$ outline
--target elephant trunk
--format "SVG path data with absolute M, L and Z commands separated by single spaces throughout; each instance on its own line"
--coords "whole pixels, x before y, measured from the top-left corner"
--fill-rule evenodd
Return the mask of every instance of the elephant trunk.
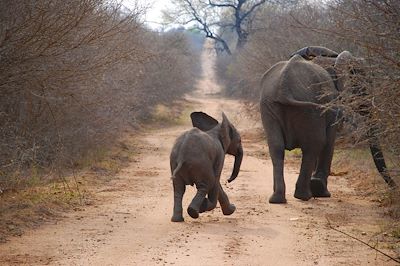
M 387 169 L 384 157 L 377 137 L 374 129 L 370 129 L 368 133 L 369 138 L 370 138 L 369 142 L 371 154 L 373 158 L 376 167 L 378 171 L 381 175 L 386 183 L 392 188 L 398 187 L 394 181 L 390 176 L 387 171 Z
M 240 168 L 243 156 L 243 150 L 242 146 L 240 146 L 237 151 L 236 155 L 235 156 L 234 166 L 231 177 L 228 180 L 229 183 L 236 179 L 236 178 L 238 175 Z

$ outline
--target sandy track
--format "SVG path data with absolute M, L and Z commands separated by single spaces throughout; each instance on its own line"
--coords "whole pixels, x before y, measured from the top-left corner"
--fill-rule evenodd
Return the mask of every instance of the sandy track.
M 67 214 L 65 218 L 54 224 L 48 224 L 0 246 L 0 264 L 53 265 L 392 265 L 387 259 L 361 244 L 328 228 L 326 217 L 338 228 L 367 241 L 379 230 L 381 215 L 374 203 L 362 198 L 358 198 L 345 179 L 340 177 L 330 177 L 330 186 L 333 197 L 329 199 L 313 199 L 304 203 L 293 198 L 294 186 L 297 177 L 296 170 L 285 169 L 288 205 L 272 205 L 267 203 L 268 196 L 272 194 L 272 167 L 269 159 L 258 155 L 266 148 L 264 142 L 260 142 L 255 133 L 260 125 L 242 116 L 241 105 L 236 101 L 220 98 L 218 94 L 219 88 L 212 75 L 212 55 L 205 51 L 203 58 L 204 78 L 198 83 L 198 90 L 188 98 L 195 103 L 196 109 L 204 111 L 220 119 L 222 109 L 242 134 L 245 154 L 240 174 L 233 183 L 223 185 L 232 202 L 236 205 L 237 210 L 232 216 L 223 216 L 219 207 L 195 220 L 184 213 L 185 223 L 170 223 L 172 211 L 172 188 L 169 169 L 169 153 L 175 139 L 182 131 L 190 128 L 189 119 L 187 125 L 167 128 L 145 133 L 140 137 L 140 159 L 122 171 L 109 187 L 98 192 L 103 202 L 80 211 Z M 227 157 L 222 179 L 226 180 L 232 170 L 233 158 Z M 194 188 L 188 187 L 184 200 L 185 209 L 194 194 Z

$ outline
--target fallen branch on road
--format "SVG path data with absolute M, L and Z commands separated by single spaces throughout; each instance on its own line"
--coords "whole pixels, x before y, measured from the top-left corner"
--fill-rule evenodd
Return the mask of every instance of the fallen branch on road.
M 329 228 L 335 231 L 345 235 L 353 239 L 358 241 L 383 255 L 394 261 L 398 263 L 400 263 L 400 260 L 393 257 L 369 244 L 366 242 L 358 238 L 347 233 L 336 228 L 332 226 L 330 221 L 328 217 L 325 217 L 328 223 Z

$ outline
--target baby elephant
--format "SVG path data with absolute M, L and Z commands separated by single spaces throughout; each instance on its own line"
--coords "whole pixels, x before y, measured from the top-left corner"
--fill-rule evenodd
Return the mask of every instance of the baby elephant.
M 220 177 L 224 162 L 225 154 L 227 153 L 235 156 L 234 168 L 231 176 L 228 180 L 229 183 L 236 178 L 239 172 L 243 154 L 240 135 L 235 128 L 228 120 L 224 113 L 222 113 L 223 119 L 221 123 L 205 113 L 201 112 L 192 112 L 191 117 L 194 128 L 185 132 L 177 138 L 170 156 L 170 162 L 174 192 L 174 206 L 173 215 L 171 221 L 176 222 L 180 222 L 184 221 L 182 213 L 182 199 L 185 192 L 186 185 L 196 185 L 197 193 L 190 204 L 187 211 L 192 218 L 198 218 L 200 213 L 211 210 L 215 208 L 218 200 L 224 215 L 230 215 L 236 210 L 235 206 L 229 202 L 229 200 L 220 183 Z

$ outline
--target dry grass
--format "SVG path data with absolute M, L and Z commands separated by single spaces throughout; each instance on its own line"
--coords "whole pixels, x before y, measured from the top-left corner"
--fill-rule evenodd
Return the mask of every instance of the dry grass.
M 380 239 L 379 241 L 389 248 L 394 250 L 400 258 L 400 255 L 400 196 L 400 189 L 390 189 L 383 180 L 377 171 L 373 162 L 370 152 L 368 148 L 350 148 L 340 144 L 335 151 L 332 167 L 333 172 L 338 174 L 347 179 L 354 189 L 357 196 L 373 201 L 378 203 L 379 207 L 383 209 L 386 216 L 385 223 L 381 225 Z M 400 180 L 396 179 L 397 184 Z
M 160 104 L 155 106 L 151 114 L 151 126 L 157 128 L 169 125 L 182 125 L 187 123 L 188 119 L 193 108 L 192 107 L 193 103 L 187 100 L 180 100 L 168 105 Z
M 60 217 L 60 211 L 83 205 L 86 200 L 86 192 L 80 184 L 80 191 L 76 190 L 74 181 L 65 179 L 49 184 L 40 184 L 15 192 L 10 192 L 1 194 L 0 213 L 1 211 L 0 222 L 0 242 L 4 242 L 10 236 L 21 236 L 25 230 L 29 228 L 34 228 L 47 221 Z
M 24 188 L 9 190 L 0 194 L 0 242 L 4 242 L 10 236 L 21 236 L 25 230 L 37 227 L 44 223 L 56 220 L 62 217 L 63 212 L 71 210 L 80 210 L 86 206 L 91 204 L 97 199 L 93 192 L 102 186 L 106 186 L 109 181 L 124 167 L 135 158 L 135 143 L 134 138 L 130 136 L 121 141 L 110 150 L 103 150 L 93 151 L 75 165 L 76 169 L 80 169 L 79 172 L 63 169 L 62 173 L 48 172 L 46 176 L 39 175 L 35 178 L 29 176 L 30 183 L 24 183 Z M 36 179 L 36 183 L 31 181 Z

